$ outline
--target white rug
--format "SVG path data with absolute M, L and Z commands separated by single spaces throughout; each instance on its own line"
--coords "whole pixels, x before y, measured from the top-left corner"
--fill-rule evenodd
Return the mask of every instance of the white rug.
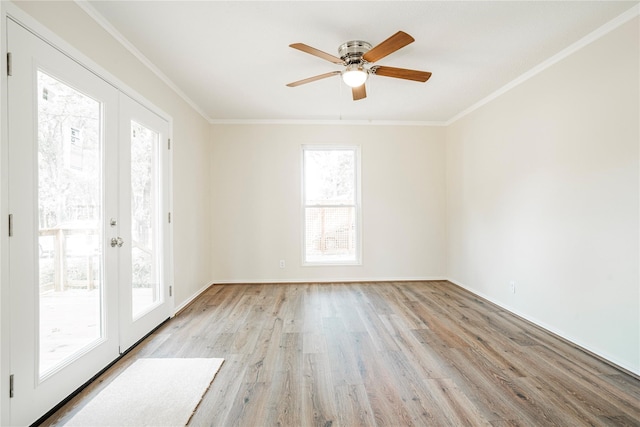
M 223 359 L 215 358 L 168 359 L 162 358 L 144 358 L 136 361 L 110 383 L 64 425 L 71 426 L 173 426 L 185 426 L 189 420 L 223 362 Z

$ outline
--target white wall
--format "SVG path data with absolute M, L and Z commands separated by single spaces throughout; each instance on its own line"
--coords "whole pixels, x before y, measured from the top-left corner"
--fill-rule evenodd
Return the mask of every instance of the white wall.
M 213 125 L 211 141 L 212 206 L 213 276 L 215 282 L 252 282 L 407 279 L 442 278 L 445 272 L 444 248 L 445 228 L 445 166 L 444 127 L 388 126 L 274 125 Z M 363 266 L 321 267 L 301 267 L 301 145 L 318 143 L 356 144 L 361 146 L 362 164 Z M 286 260 L 286 268 L 280 269 L 277 262 L 281 259 Z
M 447 274 L 454 281 L 632 371 L 640 372 L 639 181 L 640 102 L 639 83 L 639 26 L 636 18 L 448 127 L 447 132 Z M 515 295 L 509 291 L 509 281 L 516 281 Z
M 36 2 L 21 1 L 14 3 L 67 42 L 172 117 L 173 121 L 173 161 L 174 217 L 175 304 L 178 306 L 210 282 L 210 215 L 209 164 L 208 157 L 210 124 L 163 82 L 73 2 L 67 1 Z

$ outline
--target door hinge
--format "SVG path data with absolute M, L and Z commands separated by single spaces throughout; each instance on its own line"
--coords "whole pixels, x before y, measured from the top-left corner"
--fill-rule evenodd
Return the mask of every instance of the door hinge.
M 11 52 L 7 52 L 7 74 L 8 76 L 12 76 L 12 54 Z
M 172 286 L 169 286 L 169 295 L 171 298 L 172 294 Z
M 15 375 L 11 374 L 9 380 L 9 397 L 12 398 L 14 397 L 14 376 Z
M 168 142 L 168 149 L 171 150 L 171 140 L 169 137 Z
M 168 223 L 171 223 L 172 219 L 172 216 L 170 211 L 168 214 Z
M 8 233 L 9 237 L 13 236 L 13 214 L 9 214 L 8 217 Z

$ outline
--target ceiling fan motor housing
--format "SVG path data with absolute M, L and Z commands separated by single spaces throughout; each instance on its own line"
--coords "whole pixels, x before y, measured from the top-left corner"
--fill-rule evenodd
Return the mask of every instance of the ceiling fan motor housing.
M 338 50 L 340 58 L 348 65 L 353 64 L 359 64 L 363 62 L 362 56 L 372 48 L 371 44 L 367 42 L 359 40 L 355 40 L 353 41 L 349 41 L 339 46 Z

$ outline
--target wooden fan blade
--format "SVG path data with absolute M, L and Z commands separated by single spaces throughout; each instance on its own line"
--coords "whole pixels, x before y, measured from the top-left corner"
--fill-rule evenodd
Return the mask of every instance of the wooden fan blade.
M 319 80 L 330 77 L 332 76 L 341 74 L 341 72 L 339 71 L 332 71 L 334 72 L 330 72 L 312 77 L 301 80 L 287 84 L 286 86 L 291 87 L 295 87 L 301 85 Z
M 343 60 L 337 57 L 317 49 L 302 43 L 295 43 L 288 46 L 293 48 L 315 56 L 333 63 L 343 65 L 345 64 Z
M 363 59 L 368 62 L 371 63 L 375 62 L 388 55 L 415 41 L 413 37 L 402 31 L 398 31 L 398 32 L 374 47 L 363 55 Z
M 431 72 L 420 71 L 401 68 L 390 67 L 384 66 L 377 66 L 372 68 L 375 75 L 397 78 L 410 80 L 422 82 L 426 82 L 430 78 L 432 74 Z
M 366 98 L 366 91 L 365 84 L 360 85 L 362 86 L 354 87 L 352 88 L 352 92 L 353 100 L 355 101 Z

